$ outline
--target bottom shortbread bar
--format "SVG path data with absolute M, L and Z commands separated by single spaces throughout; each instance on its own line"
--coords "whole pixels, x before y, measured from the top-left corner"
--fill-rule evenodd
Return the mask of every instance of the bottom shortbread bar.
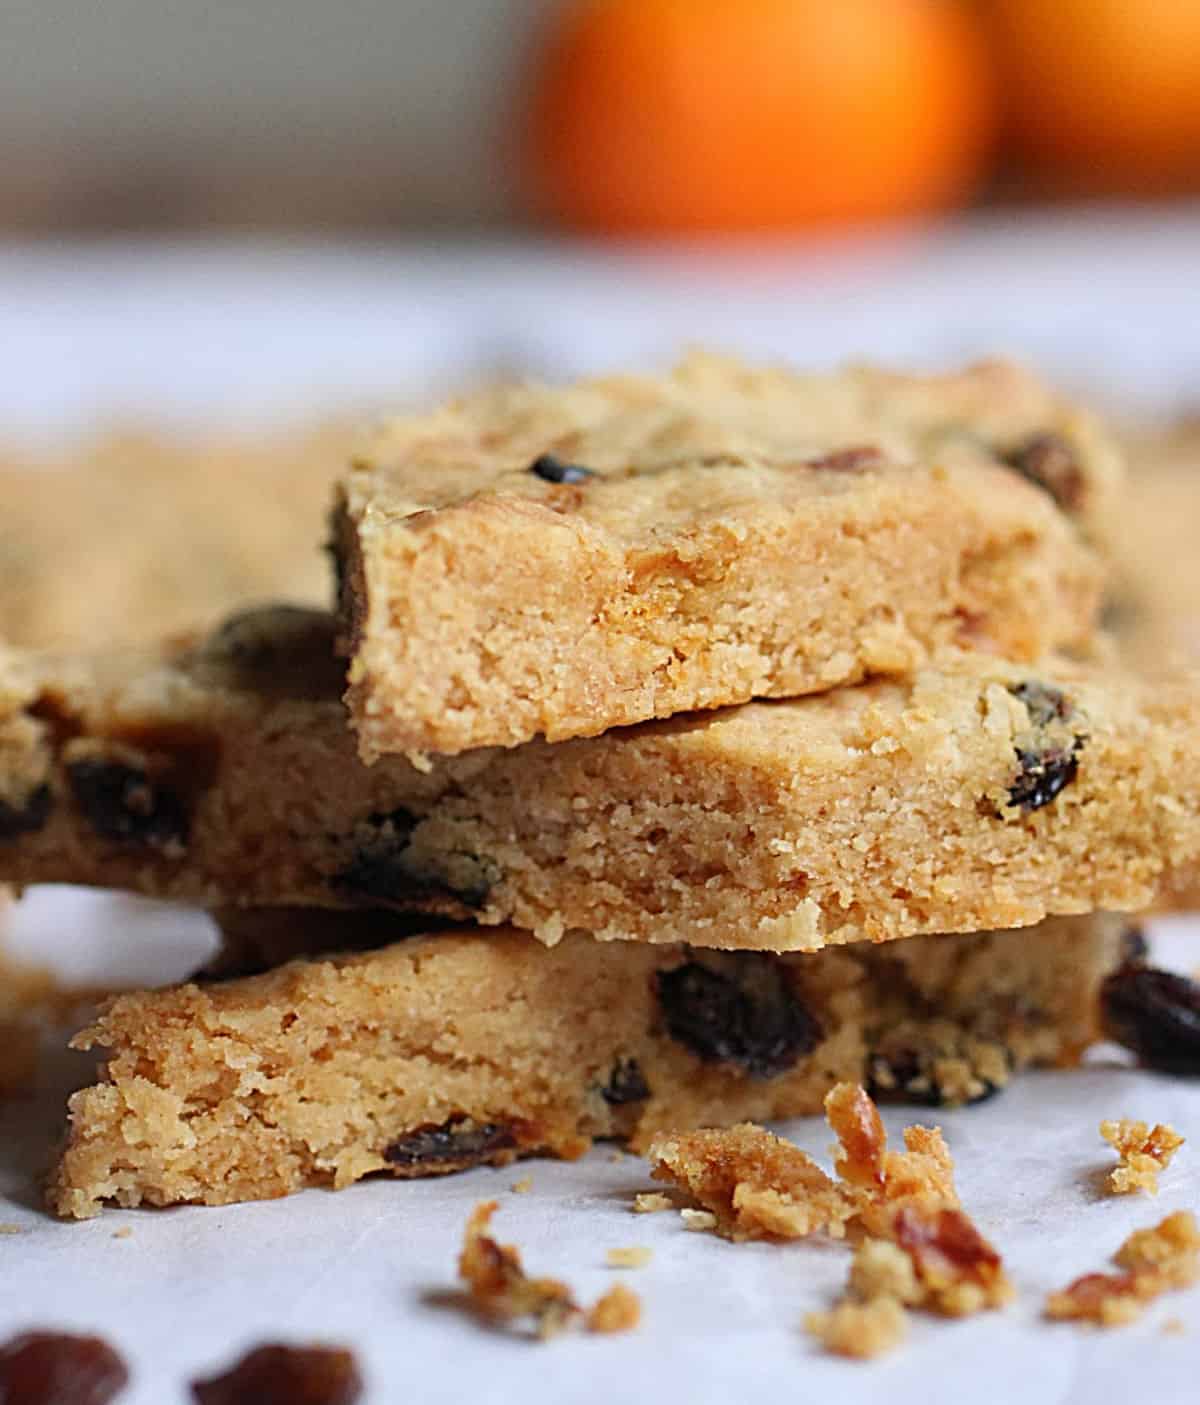
M 221 1203 L 282 1195 L 306 1186 L 345 1186 L 371 1173 L 423 1176 L 538 1152 L 574 1158 L 596 1137 L 618 1137 L 639 1148 L 665 1130 L 816 1113 L 834 1083 L 862 1080 L 878 1095 L 936 1104 L 977 1100 L 996 1090 L 1016 1066 L 1072 1063 L 1096 1034 L 1097 986 L 1126 950 L 1122 925 L 1111 918 L 1058 918 L 1025 930 L 778 956 L 565 939 L 552 950 L 514 930 L 447 930 L 348 955 L 303 958 L 258 975 L 117 997 L 75 1043 L 108 1050 L 103 1081 L 71 1098 L 69 1139 L 50 1186 L 50 1204 L 64 1216 L 88 1217 L 103 1204 Z M 397 929 L 388 915 L 347 926 L 344 916 L 282 912 L 238 916 L 230 930 L 233 961 L 377 939 Z

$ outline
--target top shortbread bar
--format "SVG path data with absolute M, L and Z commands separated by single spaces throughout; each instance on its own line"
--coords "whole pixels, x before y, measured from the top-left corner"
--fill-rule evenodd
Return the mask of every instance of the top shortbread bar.
M 915 378 L 862 367 L 818 377 L 696 355 L 663 378 L 614 377 L 557 389 L 525 384 L 495 389 L 422 417 L 393 420 L 354 463 L 339 490 L 333 538 L 340 569 L 342 647 L 351 657 L 348 699 L 364 760 L 395 752 L 442 752 L 598 734 L 612 727 L 764 697 L 799 696 L 875 675 L 903 675 L 947 648 L 975 648 L 1024 662 L 1084 640 L 1092 627 L 1102 575 L 1096 547 L 1120 474 L 1116 452 L 1090 419 L 1019 368 L 993 361 L 947 376 Z

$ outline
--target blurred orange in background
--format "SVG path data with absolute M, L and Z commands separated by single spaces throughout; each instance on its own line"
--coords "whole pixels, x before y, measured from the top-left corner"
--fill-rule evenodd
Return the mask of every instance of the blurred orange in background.
M 1167 194 L 1200 189 L 1200 0 L 989 0 L 986 8 L 994 24 L 994 50 L 1001 73 L 1013 146 L 1041 187 L 1067 194 Z
M 995 123 L 994 77 L 975 7 L 962 0 L 574 0 L 554 22 L 535 63 L 526 137 L 527 177 L 537 213 L 577 229 L 615 234 L 687 234 L 786 230 L 943 209 L 967 198 L 987 169 Z

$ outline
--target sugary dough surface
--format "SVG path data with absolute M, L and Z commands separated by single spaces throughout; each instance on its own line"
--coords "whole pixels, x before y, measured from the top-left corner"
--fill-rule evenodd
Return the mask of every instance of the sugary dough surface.
M 1092 420 L 1015 366 L 991 361 L 948 376 L 916 378 L 859 366 L 835 375 L 799 375 L 697 354 L 662 378 L 615 377 L 560 388 L 510 384 L 428 414 L 392 421 L 364 448 L 339 486 L 334 525 L 345 647 L 351 656 L 349 700 L 364 758 L 566 739 L 688 711 L 815 692 L 873 675 L 906 673 L 947 648 L 967 646 L 1025 660 L 1087 639 L 1102 583 L 1098 547 L 1108 535 L 1120 477 L 1118 456 Z
M 390 906 L 525 928 L 550 945 L 574 929 L 609 938 L 735 948 L 813 950 L 832 943 L 1033 924 L 1047 914 L 1142 908 L 1200 857 L 1200 679 L 1142 681 L 1066 663 L 1022 667 L 973 655 L 909 679 L 671 719 L 587 740 L 474 752 L 419 769 L 400 756 L 360 765 L 338 695 L 328 616 L 280 608 L 236 619 L 199 646 L 61 659 L 12 655 L 0 668 L 0 881 L 89 883 L 222 906 Z
M 1031 1063 L 1071 1063 L 1097 1034 L 1097 986 L 1126 950 L 1119 922 L 1078 917 L 1052 921 L 1035 930 L 786 956 L 598 943 L 570 937 L 549 952 L 523 933 L 466 929 L 415 937 L 368 953 L 298 960 L 255 977 L 116 997 L 76 1042 L 108 1051 L 104 1080 L 71 1099 L 69 1139 L 51 1185 L 50 1202 L 64 1216 L 88 1216 L 103 1204 L 221 1203 L 282 1195 L 309 1185 L 344 1186 L 369 1174 L 426 1175 L 535 1152 L 574 1157 L 595 1137 L 619 1137 L 639 1150 L 663 1132 L 818 1112 L 835 1083 L 873 1080 L 881 1095 L 903 1095 L 910 1077 L 926 1102 L 939 1101 L 934 1059 L 945 1057 L 947 1027 L 955 1026 L 960 1061 L 982 1046 L 1001 1052 L 1006 1073 Z M 256 948 L 278 958 L 296 914 L 262 913 L 233 918 L 232 940 L 244 957 Z M 385 913 L 374 916 L 375 929 L 326 913 L 326 946 L 382 939 L 392 923 Z M 320 942 L 309 913 L 295 943 L 310 951 Z M 936 1009 L 938 1027 L 932 1048 L 924 1035 Z M 884 1086 L 876 1076 L 885 1062 L 896 1075 Z

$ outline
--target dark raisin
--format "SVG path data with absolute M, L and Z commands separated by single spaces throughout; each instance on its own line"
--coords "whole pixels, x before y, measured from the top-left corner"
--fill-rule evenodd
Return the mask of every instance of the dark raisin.
M 407 810 L 397 809 L 389 813 L 373 813 L 357 828 L 355 847 L 351 859 L 332 879 L 333 884 L 345 897 L 390 904 L 412 894 L 412 880 L 400 863 L 419 819 Z
M 299 1347 L 271 1344 L 253 1349 L 224 1374 L 190 1384 L 193 1398 L 200 1405 L 352 1405 L 361 1398 L 364 1384 L 354 1356 L 349 1350 L 323 1347 Z
M 1154 1069 L 1177 1074 L 1200 1075 L 1200 985 L 1185 976 L 1129 961 L 1107 978 L 1101 990 L 1101 1005 L 1104 1028 L 1109 1037 L 1136 1053 L 1143 1064 Z
M 1149 944 L 1143 929 L 1135 925 L 1126 928 L 1123 932 L 1121 938 L 1122 957 L 1125 962 L 1134 963 L 1142 962 L 1149 956 Z
M 1076 714 L 1075 707 L 1062 691 L 1052 686 L 1032 680 L 1009 686 L 1008 691 L 1025 706 L 1030 720 L 1031 732 L 1025 739 L 1030 743 L 1014 747 L 1018 769 L 1008 788 L 1009 805 L 1030 813 L 1050 804 L 1077 776 L 1079 765 L 1078 756 L 1086 744 L 1086 735 L 1071 730 L 1071 723 Z
M 498 875 L 489 861 L 470 854 L 450 852 L 440 856 L 436 872 L 414 860 L 410 852 L 411 837 L 420 819 L 402 808 L 386 814 L 373 814 L 357 830 L 352 858 L 331 880 L 338 893 L 355 901 L 403 906 L 408 903 L 445 893 L 466 908 L 482 908 Z
M 979 1089 L 964 1096 L 960 1084 L 948 1089 L 938 1078 L 938 1064 L 945 1051 L 904 1043 L 889 1046 L 886 1040 L 868 1055 L 867 1090 L 876 1102 L 898 1102 L 933 1107 L 976 1105 L 994 1098 L 1007 1084 L 984 1076 L 976 1069 L 971 1070 L 971 1084 Z
M 0 1347 L 0 1405 L 106 1405 L 122 1391 L 130 1377 L 122 1358 L 101 1338 L 48 1332 L 31 1332 L 13 1338 Z
M 642 1101 L 650 1097 L 650 1090 L 638 1062 L 631 1058 L 617 1060 L 607 1083 L 601 1090 L 603 1098 L 611 1105 L 618 1106 Z
M 21 805 L 14 805 L 0 798 L 0 840 L 18 838 L 21 834 L 36 832 L 45 826 L 53 809 L 53 798 L 49 787 L 43 784 L 37 787 Z
M 1003 456 L 1005 463 L 1048 494 L 1060 508 L 1069 513 L 1076 512 L 1082 507 L 1086 493 L 1086 480 L 1074 447 L 1059 434 L 1048 432 L 1035 435 Z
M 528 470 L 545 481 L 557 484 L 579 484 L 595 476 L 594 470 L 561 460 L 552 454 L 546 453 L 535 459 Z
M 490 1123 L 478 1124 L 464 1117 L 455 1117 L 439 1125 L 431 1124 L 420 1127 L 391 1143 L 382 1154 L 389 1164 L 403 1168 L 456 1169 L 484 1162 L 497 1153 L 515 1150 L 519 1144 L 515 1129 L 508 1124 Z
M 189 829 L 188 816 L 179 798 L 170 790 L 152 781 L 144 769 L 119 762 L 88 759 L 70 763 L 66 769 L 77 804 L 96 832 L 106 839 L 158 848 L 182 846 L 186 843 Z
M 340 696 L 345 686 L 345 667 L 335 652 L 336 619 L 324 610 L 280 604 L 258 606 L 229 616 L 195 651 L 194 662 L 201 669 L 214 666 L 224 671 L 222 677 L 239 689 L 257 693 L 316 700 Z
M 1066 751 L 1058 747 L 1038 752 L 1017 748 L 1018 773 L 1008 789 L 1010 805 L 1030 813 L 1050 804 L 1065 788 L 1075 780 L 1078 772 L 1077 747 Z
M 754 1078 L 770 1078 L 789 1069 L 820 1042 L 824 1033 L 818 1021 L 793 992 L 783 967 L 774 959 L 759 953 L 725 953 L 702 961 L 695 960 L 656 975 L 657 992 L 668 1034 L 703 1060 L 735 1065 Z

